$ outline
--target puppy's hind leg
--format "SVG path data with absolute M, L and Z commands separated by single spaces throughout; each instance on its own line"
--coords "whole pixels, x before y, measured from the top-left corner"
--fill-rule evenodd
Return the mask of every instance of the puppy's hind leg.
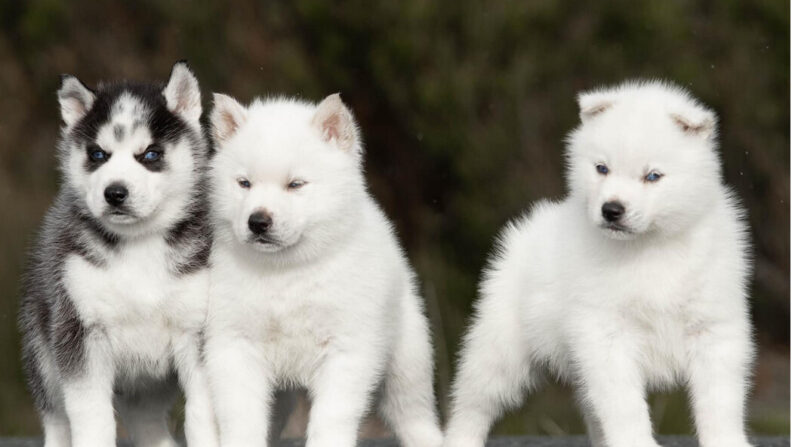
M 403 447 L 440 447 L 443 439 L 436 412 L 433 385 L 433 353 L 427 322 L 421 311 L 419 298 L 412 294 L 402 301 L 402 314 L 398 338 L 384 382 L 384 395 L 381 402 L 381 411 L 385 419 L 391 426 Z
M 517 309 L 512 308 L 512 300 L 493 294 L 485 296 L 479 307 L 474 323 L 466 336 L 453 389 L 453 404 L 445 438 L 445 447 L 484 447 L 492 422 L 502 414 L 504 409 L 517 406 L 523 401 L 525 392 L 535 384 L 538 373 L 531 370 L 531 362 L 524 345 Z

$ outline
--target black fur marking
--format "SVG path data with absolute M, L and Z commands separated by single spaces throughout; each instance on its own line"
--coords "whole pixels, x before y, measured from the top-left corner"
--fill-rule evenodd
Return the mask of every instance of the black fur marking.
M 208 266 L 209 257 L 211 252 L 211 244 L 207 243 L 203 243 L 192 255 L 176 266 L 176 272 L 181 275 L 187 275 L 200 270 Z
M 80 320 L 65 286 L 63 276 L 64 262 L 70 254 L 77 254 L 95 266 L 103 266 L 107 251 L 114 249 L 119 242 L 119 237 L 104 230 L 88 211 L 80 207 L 80 202 L 75 192 L 64 186 L 45 217 L 42 229 L 23 277 L 23 296 L 19 313 L 19 324 L 22 335 L 22 354 L 29 387 L 38 408 L 42 411 L 53 409 L 53 391 L 48 389 L 42 378 L 43 361 L 66 375 L 79 373 L 84 362 L 86 328 Z
M 35 346 L 39 343 L 26 339 L 33 335 L 29 333 L 24 333 L 22 343 L 22 362 L 23 368 L 27 381 L 28 388 L 33 397 L 34 405 L 39 412 L 44 412 L 53 411 L 55 404 L 49 395 L 48 395 L 37 359 L 37 355 Z
M 208 209 L 205 188 L 200 184 L 188 215 L 171 228 L 165 238 L 169 246 L 186 254 L 176 261 L 174 272 L 179 275 L 185 275 L 193 273 L 207 267 L 212 243 L 212 234 L 208 220 Z
M 152 132 L 155 141 L 175 143 L 186 133 L 187 127 L 183 120 L 171 112 L 166 107 L 164 98 L 162 101 L 162 107 L 155 108 L 150 116 L 148 125 Z
M 86 329 L 79 317 L 73 303 L 64 290 L 63 294 L 56 304 L 54 311 L 54 319 L 52 323 L 52 343 L 54 350 L 56 363 L 61 374 L 72 375 L 80 372 L 84 363 Z

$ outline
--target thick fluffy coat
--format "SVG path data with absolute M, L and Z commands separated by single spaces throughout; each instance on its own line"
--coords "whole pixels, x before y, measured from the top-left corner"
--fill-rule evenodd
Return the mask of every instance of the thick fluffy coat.
M 363 151 L 353 117 L 336 94 L 317 105 L 286 99 L 257 100 L 246 108 L 228 96 L 216 95 L 212 119 L 218 151 L 210 165 L 215 238 L 211 259 L 211 298 L 205 353 L 223 446 L 265 446 L 274 389 L 284 386 L 307 387 L 312 401 L 307 437 L 309 447 L 354 447 L 360 422 L 375 389 L 383 383 L 382 412 L 406 447 L 433 447 L 442 444 L 434 407 L 432 353 L 428 328 L 412 272 L 386 217 L 368 193 L 361 165 Z
M 446 436 L 447 447 L 483 447 L 490 426 L 505 408 L 520 405 L 525 391 L 534 389 L 546 370 L 575 385 L 593 445 L 604 447 L 656 447 L 646 401 L 647 388 L 662 389 L 681 383 L 689 388 L 700 444 L 705 447 L 750 447 L 744 432 L 744 402 L 753 354 L 746 293 L 750 269 L 746 229 L 738 203 L 722 181 L 715 141 L 716 117 L 680 88 L 657 82 L 625 84 L 580 95 L 581 123 L 568 138 L 568 197 L 560 202 L 542 202 L 503 231 L 495 255 L 485 273 L 473 323 L 466 336 L 454 388 L 452 413 Z
M 210 245 L 203 172 L 206 168 L 207 146 L 199 124 L 201 109 L 198 82 L 184 63 L 177 63 L 166 86 L 124 82 L 101 85 L 93 92 L 72 76 L 64 76 L 58 95 L 64 124 L 58 150 L 63 180 L 58 196 L 46 216 L 24 283 L 24 295 L 20 311 L 24 364 L 36 405 L 42 416 L 47 447 L 91 447 L 116 445 L 115 409 L 136 445 L 176 446 L 167 428 L 167 416 L 179 383 L 186 392 L 186 436 L 190 446 L 212 446 L 218 443 L 209 395 L 199 357 L 199 337 L 206 315 L 208 284 L 207 263 Z

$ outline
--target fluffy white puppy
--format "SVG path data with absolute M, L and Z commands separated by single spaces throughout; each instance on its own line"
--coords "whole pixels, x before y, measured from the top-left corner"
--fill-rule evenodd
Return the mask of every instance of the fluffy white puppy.
M 593 446 L 654 447 L 655 443 L 646 400 L 646 391 L 684 384 L 689 388 L 700 444 L 704 447 L 749 447 L 744 430 L 744 401 L 754 352 L 746 298 L 750 268 L 746 228 L 739 205 L 722 181 L 716 143 L 716 117 L 681 88 L 658 82 L 632 83 L 579 95 L 581 123 L 568 137 L 567 178 L 570 194 L 562 202 L 540 202 L 524 217 L 508 225 L 500 238 L 496 253 L 485 273 L 473 323 L 466 336 L 453 394 L 454 403 L 446 437 L 448 447 L 483 446 L 491 424 L 506 408 L 520 405 L 525 392 L 534 389 L 545 370 L 576 387 Z
M 367 191 L 362 165 L 363 149 L 354 119 L 337 94 L 316 105 L 289 99 L 257 100 L 246 108 L 229 96 L 217 94 L 211 119 L 219 152 L 211 162 L 212 204 L 216 237 L 211 257 L 211 297 L 205 352 L 223 446 L 265 446 L 273 390 L 283 386 L 307 387 L 312 401 L 307 437 L 309 447 L 343 447 L 356 445 L 358 427 L 374 391 L 382 384 L 382 412 L 405 447 L 435 447 L 443 443 L 434 408 L 432 350 L 428 327 L 413 275 L 387 218 Z

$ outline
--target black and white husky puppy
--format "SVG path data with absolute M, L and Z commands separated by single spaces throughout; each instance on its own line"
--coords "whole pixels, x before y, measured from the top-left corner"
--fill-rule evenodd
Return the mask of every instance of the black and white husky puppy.
M 216 429 L 200 359 L 200 335 L 206 312 L 208 284 L 206 269 L 210 243 L 207 226 L 204 175 L 209 150 L 199 122 L 202 109 L 198 82 L 185 63 L 177 62 L 166 85 L 123 82 L 104 84 L 92 91 L 73 76 L 64 76 L 58 94 L 64 126 L 57 149 L 63 181 L 55 202 L 46 216 L 24 281 L 24 293 L 20 311 L 24 362 L 30 388 L 43 421 L 46 447 L 107 447 L 116 445 L 115 408 L 136 446 L 176 446 L 167 426 L 167 416 L 179 383 L 186 393 L 185 429 L 189 446 L 216 446 Z

